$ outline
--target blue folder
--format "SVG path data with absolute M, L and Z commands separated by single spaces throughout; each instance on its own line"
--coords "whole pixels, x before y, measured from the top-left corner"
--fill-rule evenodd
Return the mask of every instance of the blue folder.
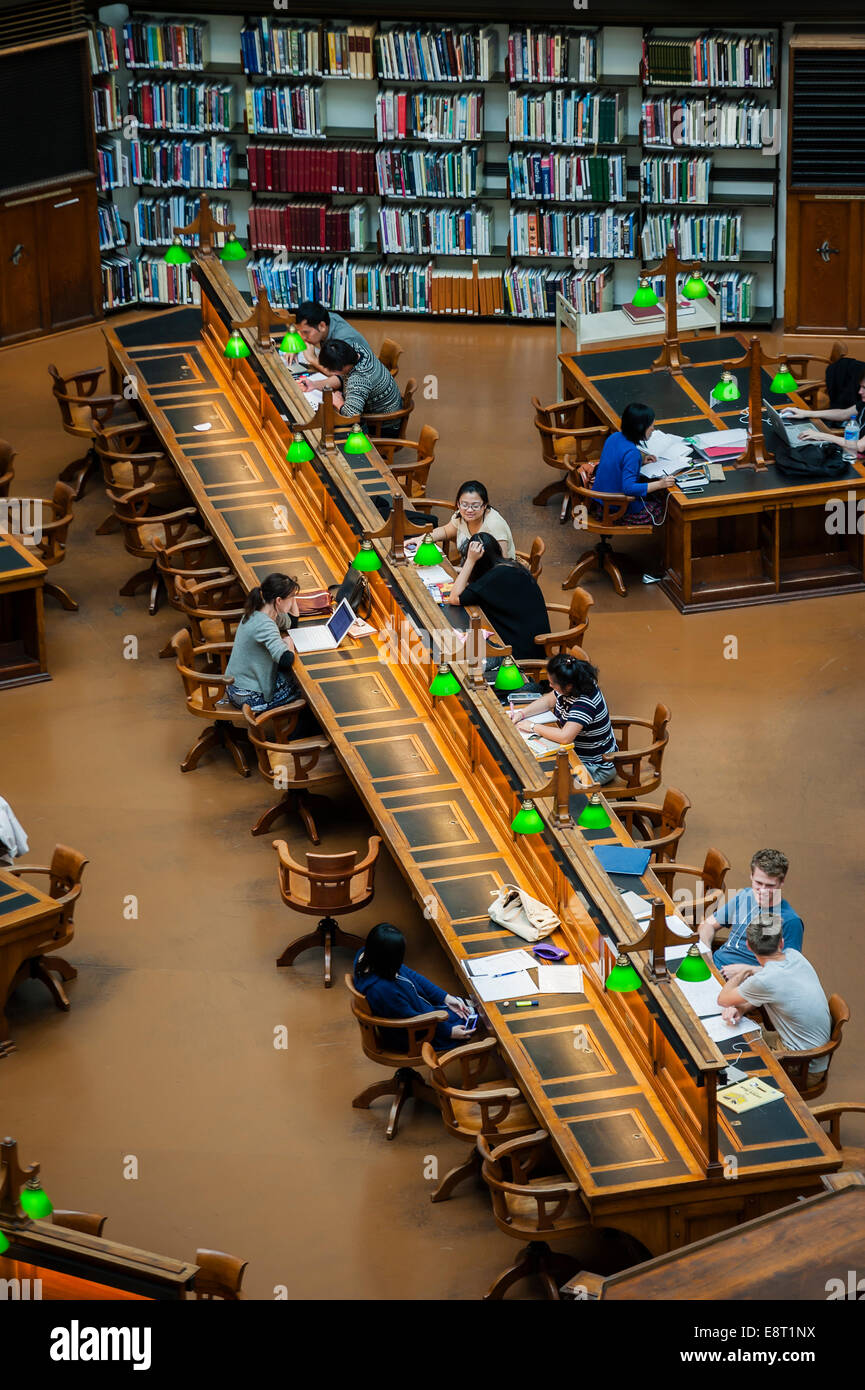
M 593 850 L 603 868 L 609 873 L 642 876 L 647 870 L 650 859 L 650 853 L 648 849 L 633 848 L 616 845 L 596 845 Z

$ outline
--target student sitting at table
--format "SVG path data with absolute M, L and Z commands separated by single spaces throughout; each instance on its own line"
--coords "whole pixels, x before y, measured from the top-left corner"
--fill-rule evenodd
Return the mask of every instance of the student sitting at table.
M 326 342 L 332 343 L 338 340 L 367 348 L 371 351 L 370 346 L 362 334 L 335 311 L 330 311 L 317 301 L 302 301 L 298 307 L 295 318 L 297 330 L 308 346 L 306 351 L 299 358 L 307 363 L 313 371 L 321 370 L 321 365 L 318 356 L 318 349 Z M 341 384 L 339 378 L 334 375 L 326 382 L 318 385 L 328 385 L 335 388 Z
M 534 640 L 538 634 L 548 631 L 548 617 L 543 594 L 528 569 L 515 560 L 506 559 L 498 540 L 488 532 L 480 531 L 468 544 L 464 563 L 448 595 L 448 602 L 453 605 L 478 605 L 491 622 L 504 644 L 511 646 L 515 660 L 530 659 L 540 654 Z
M 807 1051 L 823 1047 L 831 1040 L 831 1017 L 825 994 L 816 971 L 800 952 L 785 945 L 780 919 L 776 916 L 760 916 L 748 925 L 746 937 L 757 964 L 732 967 L 727 974 L 727 981 L 718 996 L 724 1022 L 734 1026 L 746 1010 L 764 1007 L 777 1036 L 764 1030 L 764 1039 L 772 1050 Z M 811 1061 L 808 1073 L 809 1082 L 817 1080 L 828 1066 L 828 1056 Z
M 279 707 L 297 698 L 299 691 L 292 675 L 295 652 L 289 630 L 298 625 L 298 607 L 296 597 L 300 587 L 297 580 L 284 574 L 275 573 L 265 577 L 260 586 L 253 588 L 247 596 L 244 612 L 236 633 L 226 672 L 234 681 L 226 690 L 231 703 L 239 709 L 248 704 L 255 715 Z
M 324 371 L 336 373 L 342 378 L 343 389 L 333 391 L 333 403 L 341 415 L 386 414 L 402 408 L 402 396 L 394 378 L 367 346 L 337 340 L 323 344 L 319 352 L 319 364 Z M 385 437 L 395 437 L 399 431 L 399 421 L 388 421 L 377 425 L 378 432 Z M 305 389 L 318 389 L 302 380 L 300 385 Z
M 390 923 L 382 922 L 372 928 L 354 962 L 353 981 L 355 988 L 366 997 L 372 1014 L 381 1018 L 408 1019 L 436 1010 L 445 1009 L 449 1015 L 447 1021 L 438 1022 L 433 1044 L 437 1050 L 445 1050 L 452 1041 L 470 1037 L 475 1030 L 465 1028 L 466 1018 L 475 1011 L 467 1001 L 448 994 L 441 988 L 404 964 L 406 942 L 403 933 Z M 390 1044 L 395 1047 L 399 1040 L 391 1037 Z M 408 1039 L 406 1034 L 402 1047 L 406 1047 Z
M 798 951 L 802 946 L 804 931 L 803 922 L 783 896 L 782 891 L 790 863 L 782 852 L 767 847 L 754 853 L 750 862 L 750 887 L 739 891 L 719 906 L 698 927 L 701 940 L 711 948 L 716 930 L 727 925 L 730 929 L 728 939 L 714 951 L 714 963 L 726 979 L 730 978 L 730 972 L 742 965 L 756 965 L 755 958 L 746 941 L 747 929 L 752 920 L 764 913 L 778 914 L 787 946 Z
M 593 781 L 602 785 L 611 782 L 616 774 L 615 766 L 608 758 L 618 750 L 605 698 L 599 688 L 597 668 L 566 653 L 558 653 L 547 662 L 547 673 L 551 691 L 528 705 L 514 708 L 508 711 L 509 716 L 524 732 L 535 733 L 555 743 L 571 744 Z M 552 709 L 555 715 L 555 724 L 534 722 L 537 717 Z
M 842 424 L 851 418 L 856 420 L 859 436 L 857 447 L 859 453 L 865 453 L 865 373 L 859 381 L 858 391 L 859 403 L 846 408 L 815 410 L 793 407 L 785 408 L 783 414 L 784 420 L 797 419 L 825 420 Z M 807 441 L 811 439 L 822 442 L 828 436 L 840 443 L 840 435 L 818 426 L 814 430 L 801 433 L 800 440 Z
M 654 455 L 641 453 L 637 445 L 648 441 L 654 429 L 655 410 L 643 404 L 633 403 L 625 407 L 621 419 L 621 429 L 609 435 L 604 443 L 590 489 L 595 492 L 623 494 L 633 498 L 622 520 L 623 524 L 644 524 L 651 519 L 659 523 L 664 518 L 664 501 L 647 494 L 668 489 L 675 481 L 672 476 L 666 476 L 647 482 L 640 479 L 640 471 L 644 462 L 655 462 Z M 575 516 L 574 525 L 579 527 L 579 518 Z
M 516 551 L 510 527 L 502 515 L 490 505 L 487 489 L 481 482 L 470 480 L 463 483 L 457 491 L 453 516 L 447 523 L 433 530 L 432 537 L 437 542 L 453 540 L 461 551 L 465 551 L 470 540 L 482 531 L 492 535 L 499 543 L 505 557 L 510 560 L 516 560 Z

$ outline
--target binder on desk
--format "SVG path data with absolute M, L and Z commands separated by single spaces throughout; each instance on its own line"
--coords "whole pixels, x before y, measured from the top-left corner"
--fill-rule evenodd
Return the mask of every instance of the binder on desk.
M 650 859 L 650 850 L 616 845 L 599 845 L 594 847 L 594 851 L 602 867 L 609 873 L 634 875 L 640 877 L 646 872 Z

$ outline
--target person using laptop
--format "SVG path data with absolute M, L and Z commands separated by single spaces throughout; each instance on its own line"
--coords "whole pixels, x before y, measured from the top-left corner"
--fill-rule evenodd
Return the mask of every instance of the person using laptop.
M 655 413 L 651 407 L 640 403 L 630 403 L 623 411 L 620 430 L 610 434 L 604 443 L 590 490 L 597 492 L 625 494 L 632 499 L 623 520 L 624 524 L 645 524 L 649 518 L 660 522 L 663 518 L 664 504 L 661 499 L 648 495 L 669 489 L 676 481 L 671 474 L 647 482 L 640 478 L 640 471 L 644 463 L 656 462 L 654 455 L 642 455 L 637 445 L 649 440 L 654 428 Z M 580 517 L 575 515 L 574 526 L 580 530 Z
M 255 715 L 277 708 L 299 697 L 299 690 L 292 676 L 295 652 L 290 630 L 298 625 L 298 606 L 296 596 L 300 587 L 296 578 L 273 572 L 248 594 L 225 673 L 234 682 L 226 688 L 229 700 L 238 710 L 247 704 Z
M 356 989 L 366 997 L 373 1015 L 381 1018 L 408 1019 L 436 1010 L 447 1010 L 448 1019 L 437 1024 L 433 1045 L 438 1050 L 445 1050 L 452 1041 L 470 1037 L 476 1028 L 476 1014 L 470 1002 L 448 994 L 441 988 L 404 964 L 406 941 L 402 932 L 390 923 L 382 922 L 371 929 L 362 950 L 358 953 L 354 961 L 353 982 Z M 390 1045 L 399 1048 L 400 1037 L 389 1038 Z M 405 1050 L 409 1040 L 406 1033 L 400 1050 Z
M 342 390 L 334 389 L 332 399 L 335 406 L 341 415 L 386 414 L 402 408 L 402 395 L 394 378 L 368 346 L 337 340 L 325 342 L 319 351 L 319 364 L 322 371 L 335 374 L 342 378 Z M 399 433 L 400 421 L 386 421 L 378 424 L 377 429 L 381 436 L 394 437 Z M 301 380 L 302 389 L 317 389 L 317 385 L 310 386 Z
M 329 310 L 318 301 L 302 301 L 298 307 L 295 318 L 297 330 L 308 346 L 303 356 L 307 364 L 313 372 L 322 370 L 318 355 L 319 348 L 326 342 L 344 341 L 371 351 L 370 346 L 364 336 L 337 312 Z M 342 384 L 338 376 L 332 374 L 326 382 L 318 384 L 336 388 Z
M 454 540 L 461 551 L 465 552 L 471 539 L 483 530 L 494 536 L 507 559 L 516 560 L 516 552 L 513 537 L 507 521 L 490 503 L 486 486 L 475 480 L 468 480 L 461 485 L 456 494 L 455 509 L 450 521 L 432 530 L 432 539 L 437 542 Z
M 750 887 L 739 891 L 721 905 L 698 926 L 700 940 L 711 947 L 716 929 L 729 925 L 729 937 L 714 953 L 714 963 L 726 979 L 730 978 L 730 973 L 742 965 L 753 966 L 757 962 L 747 943 L 747 930 L 751 922 L 764 913 L 778 914 L 787 945 L 796 950 L 801 949 L 804 932 L 803 922 L 783 896 L 782 891 L 789 866 L 787 856 L 773 848 L 755 851 L 750 864 Z
M 860 454 L 865 452 L 865 373 L 859 381 L 858 393 L 859 401 L 848 408 L 813 410 L 795 407 L 784 408 L 782 417 L 783 421 L 803 419 L 837 423 L 842 425 L 852 418 L 856 420 L 859 433 L 857 449 Z M 799 439 L 803 442 L 841 442 L 839 435 L 832 431 L 818 426 L 801 431 Z

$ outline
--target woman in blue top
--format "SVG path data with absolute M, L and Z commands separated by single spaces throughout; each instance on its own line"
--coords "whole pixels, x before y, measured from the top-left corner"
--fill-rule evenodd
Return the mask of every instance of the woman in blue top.
M 610 435 L 604 443 L 592 484 L 592 492 L 625 494 L 633 499 L 623 519 L 624 524 L 645 524 L 649 519 L 660 521 L 663 517 L 664 506 L 660 499 L 649 497 L 650 493 L 668 489 L 674 482 L 673 476 L 666 476 L 647 482 L 640 480 L 640 470 L 644 462 L 655 462 L 654 456 L 641 454 L 637 446 L 649 439 L 653 431 L 655 414 L 651 407 L 638 403 L 631 403 L 623 411 L 620 430 Z
M 354 963 L 353 982 L 356 989 L 366 997 L 373 1015 L 383 1018 L 411 1018 L 438 1009 L 447 1009 L 448 1019 L 437 1024 L 433 1045 L 438 1050 L 446 1049 L 452 1041 L 464 1039 L 472 1035 L 474 1028 L 466 1027 L 466 1021 L 474 1011 L 467 1001 L 454 997 L 404 964 L 406 943 L 403 934 L 391 924 L 384 922 L 372 928 Z M 397 1051 L 407 1048 L 408 1038 L 407 1033 L 400 1038 L 394 1035 L 389 1044 Z

